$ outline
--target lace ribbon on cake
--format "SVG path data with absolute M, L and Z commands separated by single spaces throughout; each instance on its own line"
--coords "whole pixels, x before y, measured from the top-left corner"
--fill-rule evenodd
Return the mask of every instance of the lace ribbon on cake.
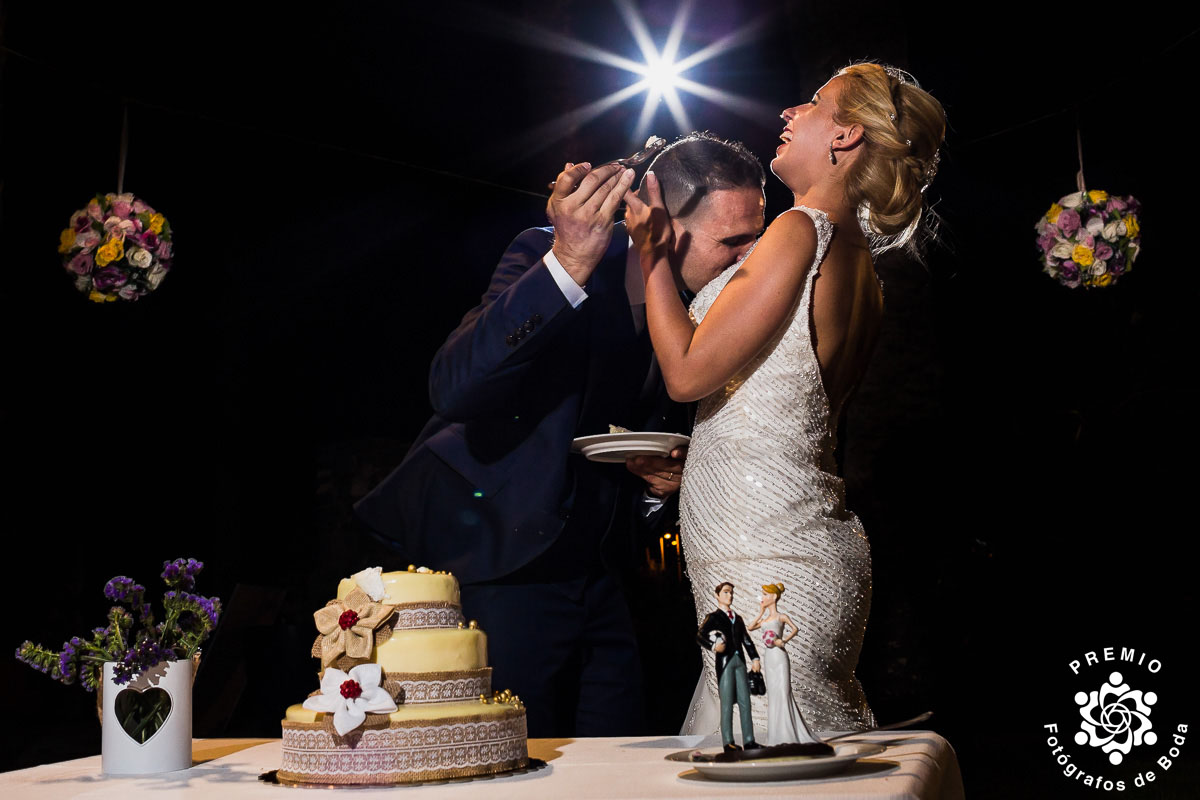
M 282 764 L 277 777 L 284 781 L 337 784 L 383 784 L 474 776 L 522 767 L 527 763 L 527 731 L 524 711 L 513 709 L 496 714 L 463 716 L 440 721 L 428 720 L 394 721 L 385 727 L 363 727 L 341 738 L 320 723 L 283 722 Z
M 397 703 L 416 704 L 471 700 L 491 693 L 491 667 L 486 667 L 479 670 L 431 673 L 385 673 L 383 687 L 395 698 Z

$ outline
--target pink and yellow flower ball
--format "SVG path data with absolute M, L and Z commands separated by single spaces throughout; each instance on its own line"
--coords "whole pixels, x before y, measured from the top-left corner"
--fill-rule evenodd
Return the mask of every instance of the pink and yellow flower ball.
M 1067 288 L 1093 288 L 1110 286 L 1129 271 L 1140 250 L 1139 202 L 1134 198 L 1113 196 L 1102 190 L 1071 193 L 1053 204 L 1035 226 L 1044 271 Z
M 166 218 L 134 195 L 110 193 L 93 197 L 85 207 L 72 214 L 68 227 L 61 232 L 58 252 L 62 255 L 64 268 L 75 277 L 76 288 L 97 303 L 137 299 L 157 289 L 170 267 L 173 251 L 171 226 Z

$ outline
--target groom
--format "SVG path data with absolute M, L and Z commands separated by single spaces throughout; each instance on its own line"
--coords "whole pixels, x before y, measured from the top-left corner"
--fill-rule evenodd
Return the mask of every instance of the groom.
M 494 687 L 512 689 L 526 703 L 530 736 L 607 736 L 642 733 L 641 665 L 616 573 L 632 564 L 636 531 L 650 532 L 665 514 L 663 503 L 678 490 L 684 452 L 630 459 L 625 465 L 595 463 L 570 452 L 574 437 L 608 432 L 611 423 L 637 431 L 682 431 L 688 426 L 680 408 L 668 399 L 649 344 L 640 264 L 622 224 L 611 223 L 634 174 L 615 165 L 568 164 L 556 181 L 546 210 L 554 227 L 524 230 L 503 254 L 480 304 L 468 312 L 434 357 L 429 380 L 434 414 L 398 468 L 355 507 L 359 517 L 398 552 L 398 561 L 451 571 L 461 581 L 463 611 L 487 632 Z M 705 134 L 687 135 L 663 150 L 652 166 L 663 188 L 676 236 L 672 261 L 681 289 L 696 291 L 746 252 L 763 227 L 762 166 L 745 147 Z
M 732 725 L 732 705 L 736 702 L 738 706 L 744 749 L 749 750 L 758 748 L 754 735 L 751 713 L 750 692 L 746 661 L 743 657 L 743 647 L 751 662 L 749 669 L 754 672 L 761 672 L 761 663 L 741 617 L 732 610 L 734 585 L 724 581 L 714 589 L 719 610 L 709 613 L 698 631 L 697 640 L 701 646 L 716 653 L 716 672 L 720 696 L 722 741 L 726 752 L 740 749 L 734 744 Z

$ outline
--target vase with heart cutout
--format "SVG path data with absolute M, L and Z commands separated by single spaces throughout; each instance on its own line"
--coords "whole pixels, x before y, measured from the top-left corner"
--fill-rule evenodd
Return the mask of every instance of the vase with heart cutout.
M 192 737 L 191 706 L 193 662 L 184 660 L 163 662 L 142 672 L 125 684 L 113 683 L 114 662 L 106 662 L 103 667 L 102 714 L 102 772 L 111 775 L 133 775 L 159 773 L 187 769 L 192 765 L 191 754 Z

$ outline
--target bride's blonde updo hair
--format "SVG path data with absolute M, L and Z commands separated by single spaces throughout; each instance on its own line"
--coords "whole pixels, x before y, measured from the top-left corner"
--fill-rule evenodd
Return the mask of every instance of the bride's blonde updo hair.
M 923 193 L 936 172 L 940 147 L 945 135 L 946 121 L 944 110 L 938 101 L 918 86 L 912 76 L 898 69 L 868 62 L 851 64 L 837 74 L 842 78 L 834 121 L 841 125 L 861 124 L 864 131 L 864 150 L 849 167 L 844 180 L 847 199 L 866 213 L 871 233 L 884 237 L 902 236 L 906 241 L 920 218 L 923 205 Z
M 775 595 L 777 601 L 784 591 L 785 586 L 781 583 L 762 585 L 763 592 Z

